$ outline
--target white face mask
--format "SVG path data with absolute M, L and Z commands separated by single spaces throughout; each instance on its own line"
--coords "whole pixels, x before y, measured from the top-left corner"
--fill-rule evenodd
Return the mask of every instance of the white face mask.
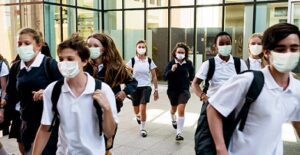
M 91 59 L 95 59 L 99 57 L 100 55 L 101 57 L 102 52 L 101 52 L 99 47 L 93 47 L 89 48 L 90 53 L 90 57 Z
M 299 50 L 298 52 L 279 53 L 277 52 L 271 51 L 271 55 L 270 60 L 273 65 L 276 69 L 277 70 L 282 73 L 286 73 L 292 71 L 297 65 L 299 60 L 300 54 Z
M 258 44 L 254 45 L 249 45 L 249 47 L 251 54 L 252 54 L 256 56 L 262 53 L 262 45 L 256 45 Z
M 58 62 L 58 68 L 61 74 L 66 78 L 73 78 L 77 76 L 80 72 L 79 65 L 77 61 L 61 61 L 63 62 Z
M 185 54 L 176 53 L 176 58 L 179 60 L 181 60 L 185 58 Z
M 137 48 L 137 53 L 141 55 L 144 55 L 146 52 L 146 48 Z
M 232 46 L 230 45 L 222 45 L 224 46 L 219 46 L 218 49 L 218 53 L 223 56 L 229 56 L 231 52 L 232 48 Z
M 20 57 L 20 59 L 26 62 L 27 62 L 33 59 L 33 58 L 36 54 L 33 49 L 33 45 L 31 44 L 27 46 L 25 46 L 17 47 L 17 52 Z

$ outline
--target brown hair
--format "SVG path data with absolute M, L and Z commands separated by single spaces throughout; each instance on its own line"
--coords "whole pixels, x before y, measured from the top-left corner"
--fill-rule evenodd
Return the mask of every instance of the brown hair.
M 8 59 L 5 59 L 2 55 L 1 53 L 0 55 L 0 60 L 2 60 L 9 68 L 9 64 L 7 60 Z M 1 67 L 0 69 L 1 71 Z
M 132 79 L 132 76 L 131 69 L 127 67 L 119 53 L 119 52 L 112 38 L 108 35 L 104 33 L 95 33 L 91 35 L 86 39 L 93 38 L 94 38 L 100 41 L 104 49 L 104 51 L 100 57 L 99 58 L 102 63 L 105 67 L 106 68 L 105 73 L 104 81 L 110 85 L 112 87 L 122 84 L 124 80 L 128 79 Z
M 172 56 L 175 60 L 176 58 L 176 54 L 177 48 L 183 48 L 185 51 L 185 56 L 184 60 L 188 60 L 188 56 L 189 48 L 184 42 L 180 42 L 176 44 L 172 52 Z
M 37 31 L 31 28 L 25 28 L 21 29 L 18 33 L 18 35 L 28 34 L 31 35 L 37 44 L 42 44 L 43 42 L 42 37 L 40 35 L 39 31 Z
M 143 43 L 145 46 L 146 51 L 145 56 L 147 56 L 147 50 L 148 52 L 147 47 L 147 45 L 145 40 L 139 40 L 138 42 L 137 40 L 136 46 L 141 43 Z M 137 55 L 137 50 L 136 53 Z

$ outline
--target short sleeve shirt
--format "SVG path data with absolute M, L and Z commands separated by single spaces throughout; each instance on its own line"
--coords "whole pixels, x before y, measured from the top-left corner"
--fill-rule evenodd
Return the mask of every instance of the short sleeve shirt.
M 138 87 L 149 86 L 151 86 L 151 70 L 155 69 L 156 68 L 158 67 L 154 64 L 153 60 L 151 60 L 151 63 L 149 67 L 148 57 L 147 57 L 143 60 L 139 59 L 136 55 L 134 58 L 135 59 L 135 63 L 133 67 L 133 76 L 138 82 Z M 132 63 L 131 58 L 130 61 L 126 64 L 130 67 L 132 67 Z
M 95 82 L 93 77 L 86 73 L 88 77 L 88 81 L 85 89 L 83 93 L 78 97 L 74 96 L 65 80 L 62 88 L 60 97 L 57 104 L 57 108 L 60 116 L 59 139 L 57 153 L 57 155 L 76 154 L 105 154 L 105 144 L 103 134 L 99 137 L 99 130 L 98 119 L 95 108 L 93 105 L 93 100 L 92 95 L 95 90 Z M 52 104 L 51 99 L 51 95 L 55 82 L 53 82 L 45 89 L 43 98 L 44 104 L 44 108 L 42 117 L 41 124 L 46 125 L 50 125 L 53 118 Z M 116 108 L 116 104 L 114 94 L 111 89 L 106 83 L 102 82 L 102 90 L 105 94 L 109 102 L 115 122 L 118 122 L 117 112 Z
M 235 68 L 234 64 L 234 60 L 232 56 L 230 54 L 230 57 L 228 61 L 223 61 L 218 55 L 214 57 L 215 63 L 215 70 L 214 74 L 212 78 L 209 82 L 210 83 L 209 88 L 207 94 L 209 97 L 213 95 L 230 77 L 237 74 Z M 208 69 L 209 67 L 209 63 L 207 59 L 201 66 L 196 75 L 196 77 L 203 80 L 203 81 L 206 80 L 207 76 Z M 244 61 L 243 60 L 239 60 L 241 61 L 241 72 L 247 70 L 247 67 Z
M 249 56 L 250 68 L 252 70 L 258 70 L 262 69 L 262 60 L 260 59 L 254 59 L 250 57 Z
M 0 77 L 7 76 L 9 73 L 9 69 L 5 62 L 3 60 L 0 74 Z
M 252 102 L 243 131 L 235 130 L 231 139 L 228 151 L 232 155 L 283 155 L 283 149 L 281 135 L 281 128 L 283 123 L 291 121 L 300 121 L 300 81 L 293 78 L 292 74 L 290 74 L 290 81 L 289 85 L 285 90 L 276 83 L 267 66 L 266 68 L 262 69 L 265 81 L 262 91 L 255 102 Z M 239 111 L 244 103 L 246 94 L 251 84 L 253 77 L 253 73 L 245 73 L 234 77 L 233 77 L 224 84 L 209 100 L 212 106 L 224 116 L 228 116 L 230 112 L 236 109 Z

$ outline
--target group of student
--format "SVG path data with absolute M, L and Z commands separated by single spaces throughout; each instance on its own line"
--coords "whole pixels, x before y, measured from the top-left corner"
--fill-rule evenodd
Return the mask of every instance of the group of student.
M 21 115 L 13 120 L 11 131 L 15 130 L 11 138 L 17 138 L 20 152 L 24 155 L 77 154 L 111 154 L 110 150 L 113 146 L 119 120 L 118 116 L 125 98 L 131 98 L 136 120 L 139 126 L 139 134 L 143 137 L 147 137 L 148 133 L 146 129 L 147 107 L 152 94 L 155 101 L 159 99 L 155 62 L 147 56 L 147 46 L 145 41 L 141 40 L 136 43 L 136 55 L 129 60 L 126 64 L 120 55 L 113 40 L 109 35 L 102 33 L 93 33 L 85 40 L 76 34 L 58 45 L 57 50 L 59 62 L 41 52 L 43 41 L 41 35 L 32 28 L 24 28 L 18 32 L 17 52 L 19 60 L 14 61 L 9 70 L 8 63 L 2 63 L 0 75 L 1 87 L 1 108 L 19 110 Z M 202 108 L 207 116 L 208 127 L 213 141 L 213 154 L 259 154 L 283 154 L 281 135 L 281 125 L 288 121 L 300 121 L 300 82 L 294 78 L 291 72 L 298 64 L 300 53 L 300 36 L 298 27 L 286 23 L 273 25 L 262 34 L 254 34 L 250 37 L 248 45 L 250 57 L 245 61 L 232 56 L 232 38 L 227 32 L 219 32 L 215 38 L 215 43 L 218 53 L 215 57 L 205 61 L 195 76 L 193 64 L 188 58 L 189 47 L 184 43 L 177 43 L 171 54 L 172 59 L 165 68 L 164 79 L 168 81 L 167 94 L 171 105 L 170 110 L 171 124 L 176 131 L 175 141 L 184 141 L 183 130 L 185 118 L 185 108 L 191 96 L 189 87 L 192 86 L 196 94 L 204 104 Z M 223 128 L 227 123 L 223 120 L 233 112 L 235 116 L 243 105 L 246 96 L 254 76 L 251 72 L 241 73 L 249 69 L 261 72 L 264 78 L 262 89 L 258 97 L 251 105 L 247 114 L 243 132 L 236 127 L 228 143 L 224 141 Z M 209 154 L 199 148 L 196 140 L 195 145 L 196 154 Z M 6 119 L 2 111 L 0 111 L 0 122 Z M 0 142 L 0 154 L 6 153 Z M 204 89 L 199 85 L 204 82 Z M 123 90 L 120 84 L 125 84 Z

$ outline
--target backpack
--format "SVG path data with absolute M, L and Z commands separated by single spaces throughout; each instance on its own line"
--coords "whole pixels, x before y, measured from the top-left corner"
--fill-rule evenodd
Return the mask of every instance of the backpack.
M 52 107 L 52 111 L 54 114 L 52 121 L 51 120 L 51 125 L 48 131 L 50 132 L 56 126 L 58 126 L 59 122 L 59 114 L 57 108 L 57 104 L 61 93 L 61 89 L 64 83 L 64 78 L 63 78 L 59 80 L 55 83 L 55 84 L 52 91 L 51 97 Z M 95 106 L 96 111 L 99 121 L 99 127 L 100 137 L 102 134 L 102 109 L 95 99 L 93 102 L 94 108 Z M 102 81 L 95 79 L 95 90 L 97 89 L 101 89 L 102 85 Z
M 227 117 L 222 116 L 223 126 L 223 135 L 227 149 L 232 135 L 238 124 L 239 122 L 240 124 L 238 130 L 243 131 L 247 117 L 250 107 L 250 106 L 257 98 L 262 90 L 264 83 L 264 77 L 262 72 L 258 71 L 244 71 L 247 72 L 252 72 L 254 75 L 254 77 L 247 93 L 245 102 L 237 116 L 235 119 L 235 113 L 233 112 Z M 203 103 L 195 134 L 195 151 L 197 155 L 215 155 L 216 151 L 214 141 L 210 132 L 207 117 L 206 109 L 208 105 L 207 101 L 206 103 Z
M 148 57 L 149 69 L 150 72 L 151 70 L 151 65 L 152 59 Z M 131 58 L 132 68 L 134 68 L 135 60 L 135 58 L 133 57 Z
M 209 60 L 208 58 L 209 64 L 208 72 L 207 74 L 207 78 L 206 78 L 204 86 L 203 91 L 204 92 L 206 93 L 208 89 L 209 85 L 209 82 L 212 78 L 214 74 L 215 68 L 215 62 L 214 58 L 210 58 Z M 240 58 L 233 57 L 234 61 L 234 64 L 237 75 L 238 74 L 241 72 L 241 63 Z

